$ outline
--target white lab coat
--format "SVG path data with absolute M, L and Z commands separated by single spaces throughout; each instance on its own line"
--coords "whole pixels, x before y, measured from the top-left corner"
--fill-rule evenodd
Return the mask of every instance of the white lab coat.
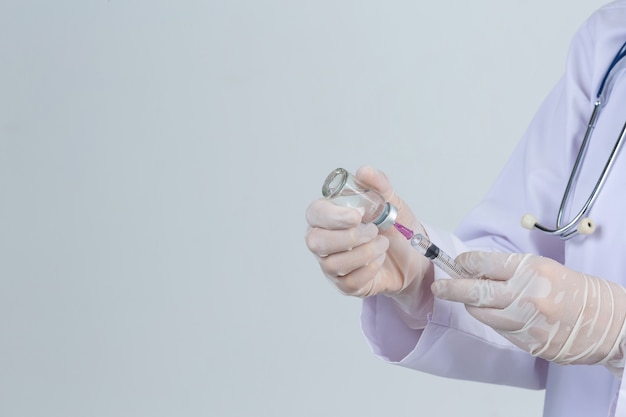
M 626 0 L 619 0 L 605 6 L 592 15 L 575 35 L 569 51 L 565 73 L 540 108 L 511 158 L 484 201 L 467 216 L 454 236 L 427 228 L 432 241 L 453 256 L 469 249 L 482 249 L 539 254 L 554 258 L 572 269 L 626 285 L 626 149 L 621 151 L 599 196 L 588 215 L 596 222 L 597 230 L 593 235 L 564 241 L 537 231 L 529 231 L 520 227 L 520 217 L 530 212 L 545 224 L 553 224 L 594 103 L 598 86 L 612 59 L 626 39 Z M 385 296 L 376 296 L 364 301 L 362 324 L 364 332 L 375 354 L 387 361 L 422 371 L 449 377 L 546 390 L 544 417 L 610 416 L 619 397 L 617 415 L 626 417 L 626 394 L 619 396 L 619 381 L 602 366 L 559 366 L 531 356 L 470 316 L 460 304 L 435 299 L 434 311 L 424 318 L 428 322 L 423 330 L 414 330 L 405 326 Z M 619 79 L 595 129 L 570 206 L 576 213 L 588 197 L 626 119 L 626 74 Z M 436 270 L 436 279 L 446 274 Z

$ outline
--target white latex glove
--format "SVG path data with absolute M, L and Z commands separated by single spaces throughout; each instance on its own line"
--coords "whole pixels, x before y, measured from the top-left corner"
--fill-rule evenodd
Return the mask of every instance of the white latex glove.
M 366 297 L 378 294 L 384 294 L 394 299 L 402 317 L 409 326 L 415 328 L 424 327 L 426 312 L 432 311 L 433 297 L 429 288 L 433 278 L 431 263 L 408 244 L 403 236 L 392 227 L 383 233 L 373 224 L 362 224 L 360 211 L 352 208 L 340 207 L 325 199 L 321 198 L 312 202 L 306 210 L 306 219 L 310 227 L 306 236 L 306 243 L 310 251 L 316 256 L 325 275 L 338 290 L 347 295 Z M 376 190 L 389 202 L 398 208 L 397 221 L 417 232 L 425 233 L 424 229 L 409 208 L 395 193 L 385 174 L 370 167 L 362 167 L 354 173 L 358 180 Z
M 469 314 L 488 325 L 513 343 L 531 354 L 559 364 L 605 364 L 615 375 L 620 375 L 624 365 L 624 325 L 626 313 L 626 290 L 618 284 L 571 270 L 553 260 L 533 255 L 478 252 L 468 252 L 457 257 L 457 261 L 482 279 L 437 280 L 432 286 L 433 294 L 439 298 L 465 303 Z

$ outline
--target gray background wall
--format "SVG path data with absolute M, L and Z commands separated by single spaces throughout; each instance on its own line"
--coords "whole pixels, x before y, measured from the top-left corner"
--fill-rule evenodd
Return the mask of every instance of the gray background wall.
M 539 104 L 561 72 L 569 40 L 578 26 L 602 2 L 577 0 L 477 1 L 228 1 L 18 1 L 0 0 L 0 416 L 414 416 L 418 415 L 517 416 L 541 415 L 542 393 L 439 378 L 385 364 L 372 356 L 358 329 L 359 301 L 341 296 L 326 282 L 304 244 L 304 209 L 318 195 L 325 175 L 338 165 L 353 170 L 366 162 L 384 170 L 421 218 L 431 224 L 451 230 L 486 191 Z

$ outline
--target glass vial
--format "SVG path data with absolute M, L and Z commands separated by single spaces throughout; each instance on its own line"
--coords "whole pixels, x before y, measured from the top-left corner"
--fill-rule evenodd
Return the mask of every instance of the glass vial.
M 323 196 L 337 205 L 357 209 L 362 214 L 362 223 L 375 223 L 381 230 L 385 230 L 394 224 L 397 216 L 397 208 L 385 201 L 382 195 L 360 182 L 350 173 L 342 168 L 337 168 L 329 174 L 324 183 L 322 189 Z

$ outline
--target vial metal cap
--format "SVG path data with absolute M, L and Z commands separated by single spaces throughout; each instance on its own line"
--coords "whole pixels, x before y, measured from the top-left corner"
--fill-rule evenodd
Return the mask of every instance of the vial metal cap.
M 395 223 L 397 218 L 398 213 L 398 209 L 393 205 L 387 202 L 385 206 L 385 209 L 379 218 L 374 222 L 380 230 L 385 231 Z

